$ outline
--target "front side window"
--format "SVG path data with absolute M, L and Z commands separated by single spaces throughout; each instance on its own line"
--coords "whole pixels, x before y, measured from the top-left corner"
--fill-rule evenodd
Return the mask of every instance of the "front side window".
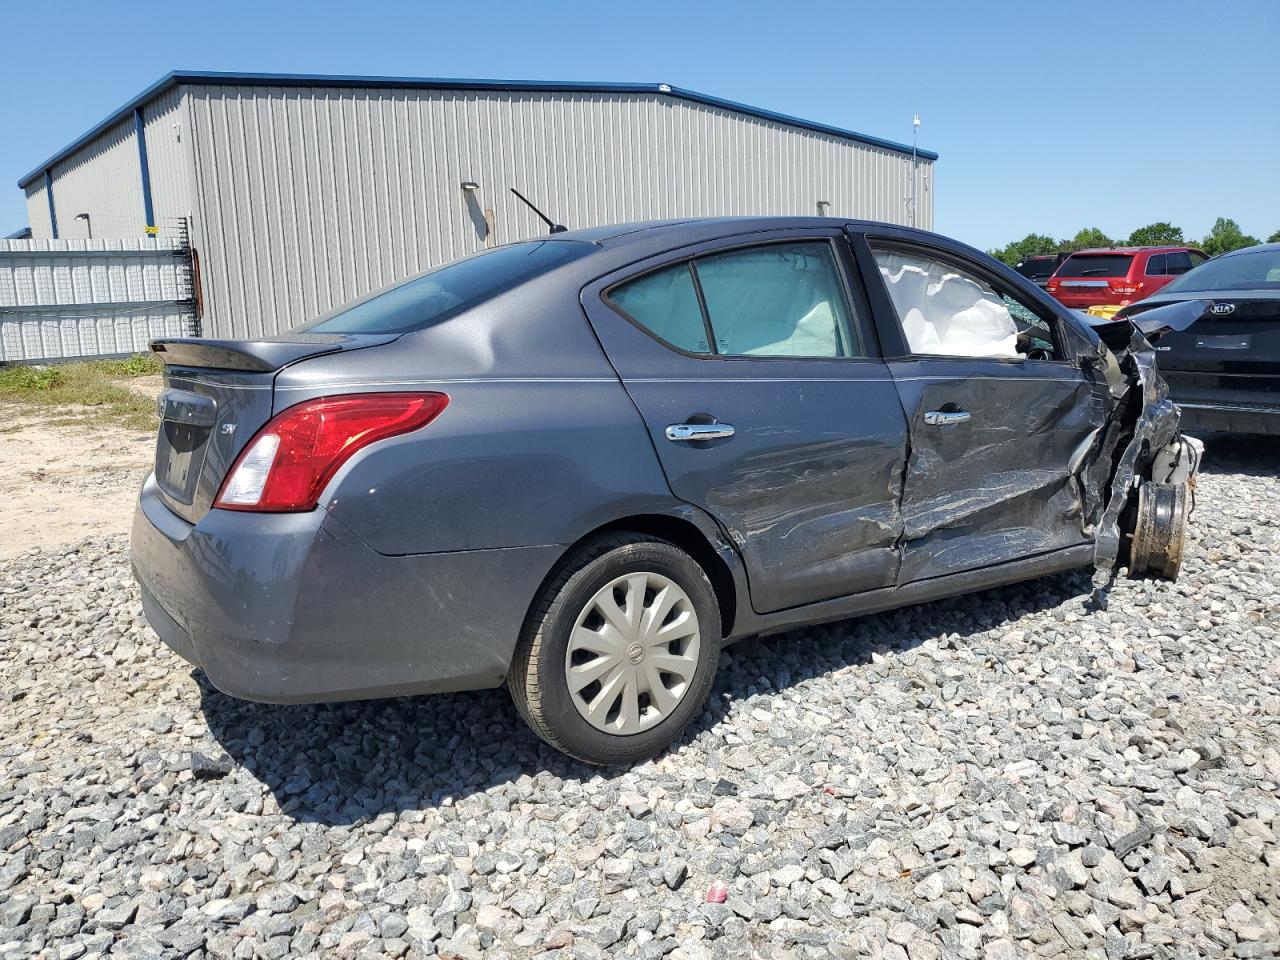
M 986 280 L 949 262 L 913 251 L 880 249 L 873 252 L 912 354 L 929 356 L 1056 359 L 1050 322 L 1026 302 L 989 284 Z
M 609 289 L 605 301 L 662 342 L 689 353 L 739 357 L 849 358 L 865 356 L 848 304 L 838 263 L 828 241 L 769 244 L 700 257 L 648 273 Z

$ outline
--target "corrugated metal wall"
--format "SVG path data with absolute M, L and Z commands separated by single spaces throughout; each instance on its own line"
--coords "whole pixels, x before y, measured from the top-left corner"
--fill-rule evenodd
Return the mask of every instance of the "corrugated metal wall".
M 153 201 L 153 210 L 161 236 L 170 236 L 174 230 L 176 219 L 192 215 L 190 183 L 190 155 L 182 138 L 187 134 L 181 88 L 174 88 L 143 108 L 144 132 Z
M 42 238 L 52 238 L 52 228 L 49 213 L 47 194 L 42 179 L 29 183 L 25 190 L 28 213 L 28 223 L 31 228 L 33 237 Z
M 95 237 L 142 237 L 144 222 L 141 177 L 133 121 L 130 117 L 120 122 L 52 169 L 54 202 L 60 239 L 87 238 L 86 223 L 74 220 L 79 213 L 89 213 Z M 37 233 L 33 222 L 33 236 L 39 238 L 50 237 L 50 233 Z
M 145 352 L 149 340 L 162 336 L 189 336 L 191 316 L 189 283 L 180 245 L 172 241 L 140 238 L 91 240 L 0 240 L 0 362 L 24 362 Z
M 815 214 L 822 199 L 829 214 L 905 222 L 911 163 L 901 153 L 701 104 L 656 95 L 186 86 L 194 160 L 194 244 L 200 249 L 208 335 L 239 337 L 275 333 L 372 289 L 483 247 L 483 210 L 493 209 L 498 243 L 540 234 L 546 228 L 507 191 L 514 185 L 569 228 L 663 217 L 752 214 Z M 932 225 L 931 164 L 921 161 L 920 226 Z M 459 186 L 466 179 L 482 187 L 468 195 Z
M 51 169 L 59 239 L 87 239 L 89 231 L 84 222 L 74 220 L 78 213 L 88 213 L 94 238 L 135 238 L 144 236 L 145 208 L 135 123 L 131 115 Z M 182 140 L 184 117 L 181 88 L 174 88 L 142 108 L 155 222 L 162 236 L 173 237 L 178 233 L 178 218 L 191 216 L 190 155 Z M 25 188 L 29 220 L 34 238 L 49 239 L 53 236 L 43 179 L 38 179 Z

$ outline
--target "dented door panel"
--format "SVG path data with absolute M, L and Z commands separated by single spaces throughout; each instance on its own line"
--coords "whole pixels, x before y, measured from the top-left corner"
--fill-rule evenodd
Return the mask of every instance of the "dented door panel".
M 900 584 L 1019 559 L 1087 542 L 1080 477 L 1106 417 L 1105 394 L 1067 363 L 970 359 L 918 359 L 890 363 L 910 429 L 910 449 L 902 490 L 903 537 Z M 968 414 L 961 422 L 935 422 L 949 412 Z

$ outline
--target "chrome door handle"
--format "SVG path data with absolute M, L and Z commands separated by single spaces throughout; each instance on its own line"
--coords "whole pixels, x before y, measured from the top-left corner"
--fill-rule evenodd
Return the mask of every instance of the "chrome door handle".
M 696 423 L 687 423 L 673 424 L 666 427 L 665 435 L 668 440 L 675 442 L 701 441 L 732 438 L 736 429 L 731 425 L 717 422 L 708 424 Z
M 968 422 L 971 418 L 971 413 L 964 411 L 929 411 L 924 414 L 924 421 L 927 425 L 940 426 L 951 425 Z

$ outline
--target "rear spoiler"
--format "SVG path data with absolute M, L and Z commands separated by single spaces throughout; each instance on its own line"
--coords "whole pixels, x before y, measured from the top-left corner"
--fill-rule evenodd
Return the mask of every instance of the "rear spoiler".
M 399 335 L 296 334 L 287 337 L 257 340 L 235 340 L 192 338 L 159 339 L 151 342 L 150 348 L 166 365 L 251 372 L 271 372 L 302 360 L 343 351 L 388 343 L 396 339 Z

